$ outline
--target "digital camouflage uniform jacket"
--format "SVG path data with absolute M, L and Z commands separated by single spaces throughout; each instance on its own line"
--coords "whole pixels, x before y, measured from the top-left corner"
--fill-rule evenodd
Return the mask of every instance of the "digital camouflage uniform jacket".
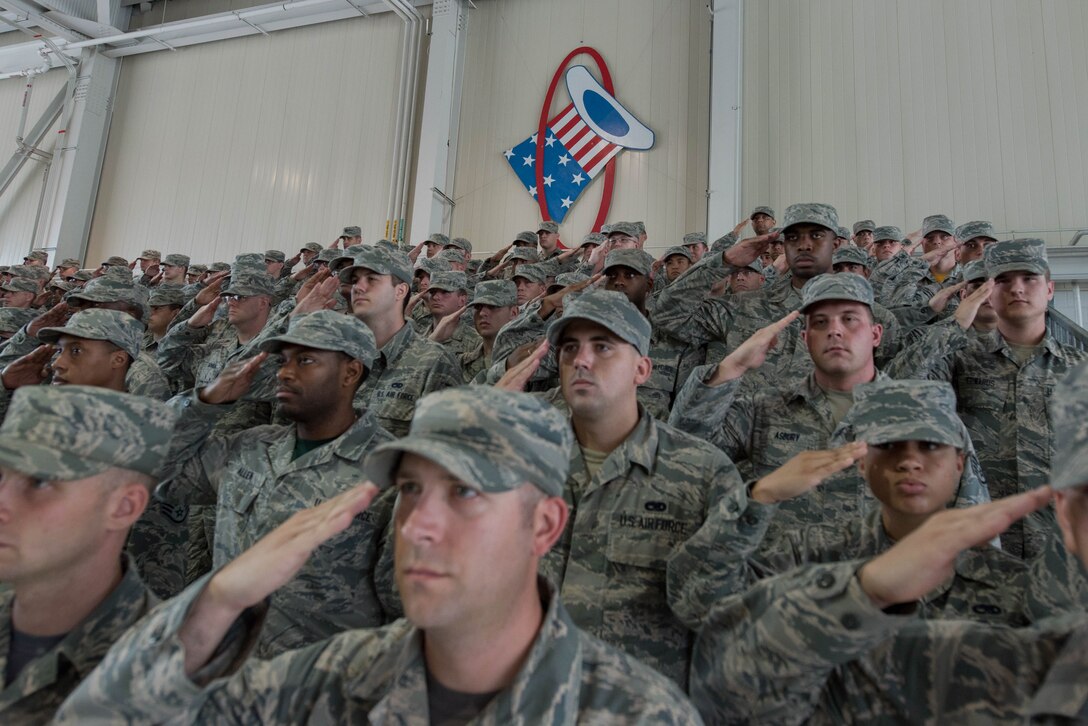
M 1029 628 L 1012 628 L 962 620 L 926 621 L 912 615 L 891 615 L 875 608 L 855 577 L 860 561 L 806 566 L 782 576 L 763 581 L 744 594 L 721 603 L 713 612 L 695 647 L 691 696 L 707 723 L 796 724 L 875 723 L 887 724 L 952 723 L 1006 724 L 1083 722 L 1088 716 L 1088 620 L 1083 613 L 1047 619 Z
M 999 332 L 968 335 L 954 320 L 930 327 L 930 332 L 917 343 L 903 350 L 886 372 L 892 377 L 948 381 L 956 391 L 958 412 L 970 432 L 993 497 L 997 498 L 1037 488 L 1048 483 L 1053 445 L 1053 434 L 1048 403 L 1055 387 L 1076 364 L 1088 358 L 1088 353 L 1060 344 L 1047 332 L 1036 355 L 1021 366 Z M 1001 538 L 1003 548 L 1016 555 L 1030 558 L 1042 551 L 1044 539 L 1055 527 L 1052 512 L 1045 510 L 1014 524 Z
M 202 690 L 184 675 L 183 652 L 176 634 L 191 603 L 203 585 L 199 583 L 123 639 L 95 675 L 69 700 L 57 723 L 155 723 L 175 719 L 188 723 L 293 725 L 358 723 L 427 725 L 428 721 L 427 678 L 420 631 L 403 619 L 381 629 L 354 630 L 269 661 L 249 661 L 237 669 L 252 633 L 239 632 L 224 653 L 197 675 L 213 680 Z M 588 723 L 659 724 L 700 724 L 700 719 L 678 688 L 628 655 L 578 630 L 554 593 L 549 593 L 546 614 L 535 642 L 511 685 L 501 691 L 471 723 L 499 726 Z
M 358 412 L 357 421 L 337 439 L 292 460 L 296 439 L 296 426 L 262 426 L 227 436 L 208 435 L 221 412 L 230 407 L 206 405 L 191 395 L 172 400 L 183 411 L 175 427 L 175 445 L 180 451 L 176 474 L 159 485 L 158 494 L 168 501 L 216 505 L 213 564 L 216 569 L 239 555 L 297 512 L 321 503 L 359 483 L 362 460 L 376 445 L 393 439 L 367 411 Z M 262 658 L 307 645 L 346 629 L 381 625 L 386 620 L 374 582 L 384 528 L 391 514 L 393 497 L 387 492 L 347 529 L 318 548 L 291 582 L 276 592 L 257 652 Z
M 355 401 L 357 407 L 365 406 L 378 420 L 381 426 L 397 438 L 407 435 L 417 400 L 428 393 L 451 387 L 462 385 L 462 375 L 457 359 L 441 345 L 416 334 L 413 326 L 409 321 L 380 349 L 380 353 L 356 394 Z
M 767 527 L 777 507 L 750 500 L 742 517 L 722 509 L 673 555 L 668 572 L 685 574 L 669 586 L 670 604 L 693 630 L 699 630 L 714 603 L 745 592 L 753 583 L 811 563 L 825 563 L 874 557 L 895 545 L 884 529 L 879 508 L 848 522 L 810 524 L 804 527 L 781 530 L 776 537 L 765 538 Z M 957 559 L 954 576 L 918 602 L 920 616 L 927 619 L 964 619 L 1019 628 L 1053 615 L 1083 610 L 1088 604 L 1088 582 L 1079 560 L 1068 555 L 1059 538 L 1051 537 L 1046 554 L 1030 564 L 992 546 L 967 550 Z
M 571 512 L 565 532 L 542 562 L 542 572 L 560 586 L 560 595 L 579 627 L 652 666 L 686 688 L 692 634 L 670 610 L 666 596 L 667 561 L 670 555 L 698 530 L 719 501 L 744 488 L 734 466 L 715 448 L 656 420 L 642 410 L 639 423 L 623 443 L 609 454 L 594 478 L 590 481 L 580 446 L 573 446 L 571 472 L 563 493 Z
M 124 576 L 116 588 L 78 625 L 54 648 L 27 665 L 15 680 L 0 691 L 0 722 L 7 724 L 49 724 L 57 709 L 79 683 L 86 678 L 118 638 L 159 603 L 154 595 L 145 588 L 131 562 L 127 560 Z M 0 675 L 6 667 L 10 646 L 13 591 L 0 592 Z

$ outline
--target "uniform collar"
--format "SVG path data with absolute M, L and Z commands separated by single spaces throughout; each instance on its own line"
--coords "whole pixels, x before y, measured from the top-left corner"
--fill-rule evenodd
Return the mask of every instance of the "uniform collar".
M 531 649 L 511 684 L 499 692 L 474 721 L 493 723 L 575 723 L 582 677 L 582 645 L 579 631 L 560 602 L 556 590 L 541 577 L 538 586 L 546 613 Z M 406 724 L 426 724 L 428 719 L 426 668 L 423 655 L 421 631 L 412 627 L 398 650 L 391 654 L 392 680 L 388 691 L 369 713 L 370 723 L 386 723 L 393 719 Z M 350 691 L 365 700 L 372 692 L 373 685 L 365 675 L 350 685 Z

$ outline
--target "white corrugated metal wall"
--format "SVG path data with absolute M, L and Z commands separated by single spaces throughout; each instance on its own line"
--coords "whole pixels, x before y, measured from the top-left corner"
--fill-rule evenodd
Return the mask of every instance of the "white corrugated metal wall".
M 91 264 L 115 253 L 131 258 L 147 247 L 189 254 L 195 262 L 228 261 L 238 252 L 277 248 L 291 254 L 309 240 L 328 245 L 348 223 L 362 225 L 365 239 L 373 242 L 383 236 L 392 146 L 401 22 L 392 12 L 370 17 L 334 22 L 258 36 L 130 57 L 124 60 L 88 251 Z
M 946 213 L 956 220 L 989 219 L 1002 231 L 1056 230 L 1040 234 L 1052 247 L 1067 243 L 1074 229 L 1088 227 L 1088 136 L 1084 132 L 1088 109 L 1088 4 L 1082 0 L 1042 0 L 1010 2 L 1003 0 L 763 0 L 745 2 L 743 205 L 770 204 L 781 210 L 789 202 L 818 200 L 836 204 L 845 224 L 864 217 L 914 230 L 928 213 Z
M 479 2 L 469 18 L 466 60 L 451 232 L 471 238 L 477 251 L 492 251 L 508 243 L 518 231 L 536 227 L 539 210 L 500 153 L 535 132 L 551 75 L 568 52 L 583 44 L 600 51 L 612 74 L 618 100 L 656 133 L 656 145 L 649 151 L 620 153 L 610 219 L 645 220 L 654 251 L 677 243 L 685 232 L 705 229 L 709 109 L 710 16 L 702 0 L 507 0 L 500 2 Z M 579 240 L 595 219 L 603 185 L 603 172 L 572 208 L 560 230 L 565 241 Z M 552 113 L 570 101 L 564 90 L 558 90 Z M 592 69 L 592 61 L 583 56 L 582 62 Z
M 12 184 L 0 198 L 0 265 L 20 264 L 32 245 L 32 239 L 43 182 L 44 164 L 33 159 L 27 161 Z M 0 81 L 0 166 L 4 165 L 16 150 L 16 137 L 26 85 L 25 79 L 14 78 Z M 35 78 L 26 125 L 27 132 L 37 122 L 43 110 L 67 81 L 67 74 L 62 70 L 55 70 Z M 41 147 L 43 151 L 52 152 L 56 144 L 57 135 L 55 125 L 46 135 Z

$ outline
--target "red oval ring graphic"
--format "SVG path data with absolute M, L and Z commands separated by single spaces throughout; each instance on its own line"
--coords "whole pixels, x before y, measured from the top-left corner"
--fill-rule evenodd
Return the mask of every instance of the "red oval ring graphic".
M 587 54 L 593 59 L 602 77 L 602 84 L 609 94 L 615 96 L 614 88 L 610 73 L 602 56 L 594 48 L 583 46 L 571 51 L 558 67 L 550 83 L 541 111 L 537 134 L 535 172 L 536 176 L 537 200 L 542 220 L 547 221 L 551 219 L 548 212 L 543 162 L 547 121 L 556 87 L 567 65 L 576 57 L 582 54 Z M 605 164 L 604 186 L 601 201 L 596 219 L 590 232 L 598 232 L 604 223 L 610 208 L 614 182 L 615 168 L 615 156 Z

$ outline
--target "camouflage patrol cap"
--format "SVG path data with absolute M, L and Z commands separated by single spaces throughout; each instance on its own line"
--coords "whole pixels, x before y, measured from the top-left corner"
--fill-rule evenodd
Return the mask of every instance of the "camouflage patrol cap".
M 750 215 L 749 220 L 753 217 L 758 214 L 765 214 L 775 220 L 776 216 L 774 209 L 768 206 L 757 206 Z
M 107 275 L 89 280 L 81 289 L 71 291 L 65 297 L 69 299 L 79 299 L 91 302 L 127 302 L 132 303 L 136 302 L 135 287 L 130 278 L 126 280 Z
M 44 263 L 48 260 L 48 252 L 44 250 L 33 250 L 24 257 L 24 261 L 33 259 Z
M 555 284 L 561 287 L 571 286 L 590 279 L 588 275 L 580 272 L 572 271 L 557 275 L 555 279 Z
M 81 269 L 72 275 L 72 276 L 79 280 L 86 282 L 92 280 L 94 275 L 94 270 L 90 269 Z
M 655 261 L 650 254 L 641 249 L 616 249 L 607 253 L 602 271 L 606 271 L 612 268 L 621 266 L 630 268 L 645 276 L 650 276 Z
M 125 266 L 112 266 L 105 269 L 102 274 L 101 277 L 113 279 L 126 284 L 132 283 L 133 281 L 132 275 L 129 269 Z
M 0 428 L 0 463 L 25 475 L 45 480 L 75 480 L 90 477 L 115 467 L 155 476 L 168 453 L 178 413 L 161 402 L 150 398 L 89 386 L 66 385 L 62 386 L 23 386 L 14 393 L 7 416 Z
M 962 270 L 962 274 L 964 281 L 971 282 L 988 279 L 985 265 L 982 260 L 973 260 L 963 265 Z
M 221 295 L 238 295 L 244 297 L 264 295 L 271 296 L 275 294 L 276 286 L 275 280 L 266 272 L 247 272 L 232 276 L 228 285 L 222 290 Z
M 49 278 L 51 274 L 48 268 L 44 266 L 36 266 L 17 265 L 11 267 L 10 272 L 13 276 L 26 278 L 42 282 Z
M 189 266 L 187 274 L 200 275 L 205 273 L 209 271 L 208 266 L 203 264 L 194 264 Z
M 644 221 L 636 221 L 632 223 L 635 227 L 635 228 L 639 235 L 646 235 L 646 227 Z
M 57 267 L 60 268 L 74 267 L 79 268 L 81 267 L 81 260 L 74 258 L 66 258 L 58 264 Z
M 846 228 L 841 226 L 836 228 L 835 233 L 837 238 L 848 240 L 851 238 L 851 232 Z
M 177 285 L 160 285 L 150 290 L 149 294 L 148 303 L 150 307 L 167 306 L 183 306 L 185 303 L 184 287 Z
M 114 266 L 127 267 L 129 263 L 125 258 L 118 256 L 110 256 L 101 264 L 104 266 Z
M 966 242 L 979 237 L 983 237 L 996 240 L 996 234 L 991 223 L 987 221 L 978 220 L 965 223 L 956 228 L 955 233 L 955 237 L 961 241 Z
M 758 273 L 763 274 L 764 266 L 760 257 L 756 257 L 753 261 L 744 267 L 733 271 L 736 272 L 743 269 L 751 270 Z
M 684 235 L 682 244 L 686 246 L 690 245 L 707 244 L 706 234 L 701 232 L 689 232 Z
M 535 263 L 539 261 L 539 255 L 536 249 L 525 247 L 515 247 L 508 252 L 505 258 L 506 261 L 519 260 Z
M 530 245 L 534 247 L 539 243 L 539 237 L 535 232 L 529 231 L 521 231 L 515 237 L 513 243 L 516 247 L 520 243 L 526 245 Z
M 397 244 L 388 239 L 383 238 L 374 243 L 374 246 L 386 249 L 387 250 L 396 252 L 400 249 Z
M 353 263 L 355 257 L 364 251 L 373 248 L 361 245 L 352 245 L 348 247 L 331 260 L 329 264 L 330 270 L 336 272 Z
M 486 305 L 497 307 L 505 307 L 517 305 L 517 291 L 516 286 L 513 282 L 506 280 L 486 280 L 478 283 L 469 306 Z
M 951 236 L 955 234 L 956 227 L 950 218 L 942 214 L 938 214 L 925 217 L 922 226 L 922 236 L 924 237 L 931 233 L 938 231 L 944 232 Z
M 285 253 L 279 250 L 270 249 L 265 251 L 264 256 L 265 261 L 282 262 L 286 261 Z
M 142 341 L 145 330 L 145 325 L 128 314 L 120 311 L 105 309 L 93 308 L 75 313 L 64 326 L 44 328 L 38 332 L 37 338 L 45 343 L 55 343 L 64 335 L 90 340 L 98 340 L 110 342 L 122 349 L 134 360 L 138 357 L 142 348 Z
M 904 235 L 900 227 L 894 226 L 880 226 L 875 229 L 873 235 L 874 241 L 889 240 L 893 240 L 897 242 L 902 242 Z
M 17 331 L 32 320 L 37 317 L 38 312 L 30 308 L 14 308 L 2 307 L 0 310 L 0 332 L 13 333 Z
M 286 345 L 295 345 L 315 349 L 341 352 L 361 362 L 369 372 L 379 353 L 371 330 L 356 317 L 331 310 L 321 310 L 292 318 L 287 333 L 264 340 L 260 346 L 262 351 L 277 353 Z
M 467 251 L 465 244 L 468 241 L 464 238 L 457 237 L 451 238 L 445 249 L 454 248 L 460 250 Z
M 455 243 L 459 242 L 462 249 L 469 253 L 471 253 L 473 249 L 473 245 L 469 239 L 462 237 L 459 237 L 451 239 L 451 243 Z
M 612 225 L 608 224 L 602 224 L 600 228 L 599 232 L 607 237 L 607 236 L 611 231 Z
M 821 203 L 802 203 L 789 205 L 786 210 L 782 228 L 785 229 L 797 224 L 806 223 L 822 226 L 834 231 L 839 227 L 837 211 L 833 206 Z
M 1030 238 L 998 241 L 986 248 L 984 258 L 987 276 L 993 279 L 1005 272 L 1017 271 L 1044 274 L 1049 273 L 1049 268 L 1046 245 L 1042 239 Z
M 230 268 L 232 277 L 247 274 L 267 274 L 267 267 L 265 263 L 263 254 L 257 253 L 243 253 L 236 256 Z
M 876 228 L 875 221 L 866 219 L 854 223 L 852 230 L 854 235 L 867 231 L 870 232 L 875 232 Z
M 871 268 L 872 260 L 868 252 L 852 244 L 848 244 L 841 247 L 833 252 L 832 265 L 843 263 L 863 265 L 867 269 Z
M 532 282 L 545 283 L 548 275 L 548 269 L 539 263 L 523 263 L 518 266 L 514 272 L 511 279 L 524 278 Z
M 900 380 L 889 379 L 859 384 L 853 388 L 854 404 L 841 423 L 852 426 L 857 440 L 876 445 L 904 441 L 919 441 L 950 445 L 960 449 L 966 448 L 968 439 L 966 428 L 956 412 L 956 396 L 951 384 L 942 381 Z
M 868 280 L 861 276 L 853 273 L 825 273 L 809 279 L 801 290 L 802 303 L 799 309 L 803 313 L 811 306 L 817 303 L 830 300 L 860 302 L 872 308 L 874 304 L 874 297 L 872 288 Z
M 1052 423 L 1052 429 L 1055 433 L 1054 453 L 1051 459 L 1051 470 L 1050 485 L 1057 490 L 1071 489 L 1088 482 L 1088 364 L 1082 363 L 1073 368 L 1063 381 L 1058 384 L 1049 400 Z
M 412 266 L 407 257 L 398 251 L 392 251 L 377 246 L 373 247 L 363 247 L 354 257 L 350 266 L 341 270 L 339 276 L 342 283 L 352 284 L 352 277 L 356 269 L 367 269 L 382 275 L 389 275 L 396 279 L 411 285 L 413 278 Z
M 308 251 L 310 252 L 319 253 L 322 251 L 323 247 L 318 243 L 314 242 L 310 242 L 305 244 L 301 246 L 299 251 L 300 253 Z
M 428 242 L 435 243 L 442 247 L 448 246 L 450 244 L 450 240 L 448 236 L 439 232 L 433 232 L 428 237 L 426 241 Z
M 599 233 L 589 233 L 583 237 L 578 246 L 580 248 L 590 244 L 599 246 L 607 241 L 606 235 Z
M 430 259 L 438 259 L 443 260 L 449 263 L 459 263 L 463 264 L 465 261 L 464 252 L 458 249 L 446 248 Z
M 356 225 L 344 226 L 341 237 L 361 237 L 362 235 L 361 227 Z
M 462 271 L 443 271 L 434 273 L 430 280 L 429 290 L 440 290 L 453 292 L 462 291 L 467 291 L 468 287 L 467 278 L 466 274 Z
M 644 356 L 648 354 L 651 334 L 651 325 L 649 321 L 622 292 L 599 289 L 587 291 L 565 306 L 564 314 L 550 323 L 547 332 L 548 341 L 553 347 L 557 345 L 563 331 L 570 322 L 577 320 L 585 320 L 598 324 L 632 345 Z
M 541 232 L 546 232 L 555 234 L 559 234 L 559 225 L 553 221 L 541 221 L 537 230 L 537 235 Z
M 0 290 L 8 292 L 26 292 L 36 294 L 42 290 L 36 280 L 27 277 L 13 276 L 10 281 L 3 285 L 0 285 Z
M 467 386 L 448 389 L 427 395 L 418 401 L 407 437 L 378 445 L 364 460 L 363 476 L 384 490 L 394 485 L 396 471 L 404 453 L 414 454 L 437 464 L 466 484 L 486 493 L 506 493 L 528 482 L 549 496 L 561 496 L 569 471 L 573 432 L 567 419 L 549 404 L 530 394 L 506 391 L 488 386 Z
M 59 278 L 54 278 L 47 284 L 46 288 L 55 288 L 65 292 L 67 292 L 73 289 L 71 283 Z
M 608 234 L 609 238 L 613 235 L 623 235 L 636 238 L 640 235 L 639 231 L 635 223 L 619 221 L 621 222 L 617 222 L 611 223 Z
M 325 248 L 320 251 L 314 259 L 320 261 L 328 263 L 340 256 L 340 251 L 334 248 Z
M 225 262 L 212 262 L 208 267 L 208 271 L 212 273 L 226 272 L 231 270 L 231 266 Z
M 663 254 L 662 259 L 667 261 L 670 257 L 679 255 L 684 257 L 690 261 L 693 261 L 693 255 L 687 247 L 683 246 L 674 246 L 667 249 L 665 253 Z
M 146 260 L 148 259 L 161 260 L 161 254 L 159 250 L 151 249 L 146 249 L 136 258 L 139 260 Z
M 188 267 L 192 259 L 188 255 L 178 254 L 168 254 L 163 261 L 163 264 L 181 267 Z
M 433 275 L 439 272 L 444 272 L 453 271 L 448 259 L 439 259 L 437 256 L 432 258 L 424 258 L 419 261 L 413 275 L 423 272 L 429 275 Z

